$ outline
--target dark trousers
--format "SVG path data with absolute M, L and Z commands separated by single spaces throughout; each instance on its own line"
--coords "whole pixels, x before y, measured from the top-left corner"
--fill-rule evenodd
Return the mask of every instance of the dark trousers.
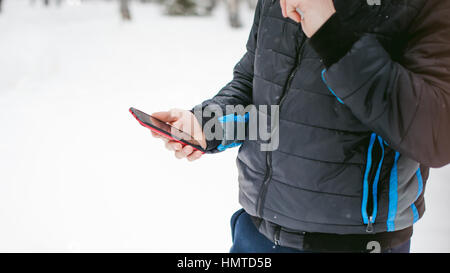
M 231 218 L 232 244 L 230 251 L 230 253 L 306 253 L 306 251 L 299 250 L 292 248 L 277 246 L 268 239 L 257 230 L 249 215 L 242 209 L 235 212 Z M 397 247 L 382 252 L 384 253 L 410 253 L 410 241 L 409 241 Z

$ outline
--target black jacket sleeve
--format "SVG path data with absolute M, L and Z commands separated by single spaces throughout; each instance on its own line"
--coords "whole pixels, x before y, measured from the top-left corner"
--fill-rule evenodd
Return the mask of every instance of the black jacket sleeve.
M 358 119 L 386 140 L 394 149 L 426 166 L 433 167 L 441 167 L 450 163 L 450 1 L 428 0 L 424 8 L 416 18 L 410 29 L 408 44 L 401 60 L 395 63 L 374 35 L 364 34 L 357 38 L 339 28 L 339 23 L 334 15 L 312 39 L 311 43 L 323 60 L 328 69 L 324 75 L 327 85 Z M 351 37 L 345 42 L 337 42 L 335 47 L 330 46 L 330 39 L 339 39 L 339 37 Z M 322 47 L 326 40 L 330 48 Z M 335 32 L 331 37 L 325 34 Z
M 233 80 L 224 87 L 211 99 L 205 101 L 192 110 L 200 108 L 203 109 L 209 105 L 216 105 L 220 107 L 225 114 L 225 105 L 243 105 L 244 107 L 252 103 L 253 78 L 254 68 L 254 64 L 258 30 L 262 5 L 265 0 L 258 0 L 253 23 L 249 37 L 246 46 L 247 51 L 234 68 L 233 76 Z M 222 142 L 217 140 L 207 141 L 207 152 L 218 152 L 214 149 Z M 197 117 L 203 125 L 212 118 L 202 118 Z M 215 128 L 215 130 L 221 130 L 221 128 Z M 219 117 L 211 117 L 215 119 Z

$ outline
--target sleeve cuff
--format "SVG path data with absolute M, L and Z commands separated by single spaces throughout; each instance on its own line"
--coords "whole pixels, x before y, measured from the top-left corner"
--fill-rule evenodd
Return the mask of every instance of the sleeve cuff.
M 309 42 L 321 58 L 324 65 L 328 68 L 337 62 L 349 52 L 355 42 L 359 39 L 359 35 L 343 25 L 339 17 L 338 13 L 334 13 L 328 20 L 311 38 Z

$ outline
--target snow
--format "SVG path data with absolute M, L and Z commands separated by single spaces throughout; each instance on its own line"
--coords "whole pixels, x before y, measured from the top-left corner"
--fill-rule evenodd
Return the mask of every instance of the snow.
M 0 251 L 57 251 L 62 252 L 93 251 L 194 252 L 227 252 L 231 244 L 229 217 L 239 208 L 238 199 L 237 172 L 235 164 L 236 149 L 217 155 L 208 155 L 196 162 L 179 161 L 165 150 L 160 140 L 153 139 L 145 128 L 139 126 L 128 112 L 130 106 L 150 112 L 174 108 L 189 108 L 214 94 L 231 79 L 233 66 L 243 54 L 253 15 L 244 5 L 242 16 L 244 28 L 232 31 L 227 25 L 225 8 L 221 5 L 209 18 L 163 16 L 159 5 L 133 2 L 131 8 L 133 22 L 121 22 L 116 2 L 92 1 L 71 1 L 59 7 L 44 8 L 41 4 L 31 5 L 26 0 L 6 0 L 0 20 Z M 412 247 L 414 252 L 450 252 L 450 221 L 447 216 L 450 168 L 433 171 L 427 189 L 427 214 L 416 226 Z

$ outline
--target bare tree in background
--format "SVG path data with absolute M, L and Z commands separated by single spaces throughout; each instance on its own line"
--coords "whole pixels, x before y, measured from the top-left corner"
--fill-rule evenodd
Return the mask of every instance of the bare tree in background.
M 50 0 L 42 0 L 43 4 L 48 7 L 50 4 Z M 59 7 L 62 3 L 62 0 L 55 0 L 56 3 Z M 30 0 L 30 3 L 34 5 L 36 2 L 36 0 Z
M 227 0 L 226 3 L 228 12 L 229 22 L 232 28 L 238 28 L 242 26 L 242 24 L 240 20 L 239 11 L 239 0 Z
M 120 11 L 122 19 L 127 21 L 132 19 L 131 18 L 129 7 L 129 0 L 120 0 Z
M 171 15 L 184 15 L 191 16 L 189 15 L 200 16 L 206 16 L 210 15 L 216 4 L 216 0 L 165 0 L 163 3 L 165 7 L 166 14 Z
M 245 1 L 253 11 L 256 6 L 257 0 L 164 0 L 164 4 L 167 15 L 188 15 L 207 16 L 211 14 L 213 9 L 214 9 L 219 1 L 224 1 L 226 6 L 228 17 L 228 21 L 231 27 L 238 28 L 242 26 L 240 18 L 241 1 Z
M 230 25 L 234 28 L 238 28 L 242 26 L 242 24 L 240 20 L 240 15 L 239 10 L 240 12 L 240 0 L 225 0 L 227 8 L 229 21 Z M 247 0 L 248 6 L 249 4 L 250 9 L 254 10 L 256 8 L 257 0 Z

